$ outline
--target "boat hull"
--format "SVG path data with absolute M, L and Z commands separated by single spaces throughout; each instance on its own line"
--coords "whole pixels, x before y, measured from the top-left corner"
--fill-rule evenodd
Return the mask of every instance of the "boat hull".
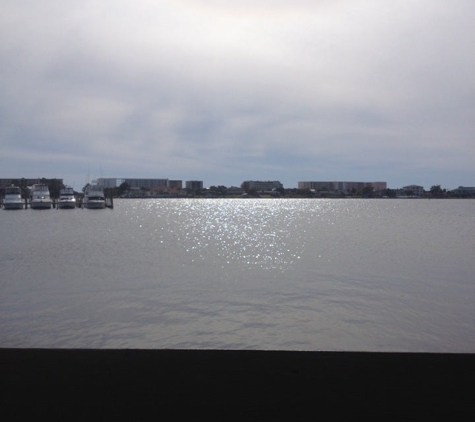
M 13 210 L 22 209 L 24 208 L 24 204 L 23 201 L 19 200 L 20 201 L 12 201 L 4 200 L 3 207 L 6 210 Z
M 90 200 L 84 203 L 84 207 L 88 209 L 104 209 L 105 207 L 105 201 L 92 201 Z
M 59 209 L 72 209 L 76 208 L 76 202 L 74 201 L 62 201 L 60 200 L 57 205 Z
M 51 209 L 52 203 L 52 201 L 48 200 L 44 200 L 40 201 L 36 200 L 32 200 L 30 203 L 30 208 L 33 209 Z

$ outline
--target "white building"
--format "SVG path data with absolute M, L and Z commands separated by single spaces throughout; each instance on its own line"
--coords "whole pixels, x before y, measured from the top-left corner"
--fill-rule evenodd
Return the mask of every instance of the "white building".
M 458 188 L 451 191 L 454 194 L 460 196 L 475 197 L 475 187 L 467 187 L 459 186 Z
M 422 197 L 424 194 L 424 189 L 422 186 L 416 185 L 407 185 L 409 186 L 404 186 L 403 189 L 406 193 L 406 194 L 413 193 L 410 195 L 415 196 Z
M 387 189 L 387 183 L 379 181 L 380 182 L 363 182 L 341 181 L 298 181 L 298 189 L 309 189 L 313 190 L 318 191 L 326 190 L 330 192 L 341 192 L 349 194 L 354 193 L 362 192 L 365 187 L 373 188 L 373 193 L 381 193 Z

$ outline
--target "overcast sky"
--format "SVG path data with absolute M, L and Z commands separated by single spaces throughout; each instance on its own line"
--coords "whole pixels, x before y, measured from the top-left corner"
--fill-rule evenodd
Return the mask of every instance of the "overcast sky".
M 475 186 L 475 2 L 471 0 L 251 0 L 0 0 L 0 177 L 57 177 L 79 190 L 89 180 L 97 177 L 164 178 L 183 180 L 203 180 L 205 186 L 215 185 L 238 186 L 245 180 L 280 180 L 286 188 L 296 187 L 299 180 L 386 181 L 391 189 L 414 183 L 429 188 L 436 183 L 447 189 L 463 186 Z

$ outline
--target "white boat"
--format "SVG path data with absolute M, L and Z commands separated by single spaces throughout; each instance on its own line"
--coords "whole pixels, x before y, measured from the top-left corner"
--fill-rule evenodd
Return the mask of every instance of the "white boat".
M 18 209 L 24 209 L 24 202 L 21 197 L 21 191 L 19 187 L 12 185 L 12 186 L 5 188 L 5 196 L 3 202 L 3 206 L 5 210 Z
M 83 204 L 84 207 L 90 209 L 105 209 L 105 199 L 103 187 L 95 184 L 89 186 L 86 190 L 84 195 Z
M 76 199 L 74 193 L 74 191 L 72 187 L 66 186 L 66 187 L 60 190 L 60 194 L 59 199 L 57 205 L 59 209 L 74 209 L 76 206 Z
M 52 201 L 51 199 L 49 190 L 47 185 L 43 184 L 36 184 L 31 187 L 32 192 L 30 200 L 30 207 L 33 209 L 50 209 L 52 205 Z

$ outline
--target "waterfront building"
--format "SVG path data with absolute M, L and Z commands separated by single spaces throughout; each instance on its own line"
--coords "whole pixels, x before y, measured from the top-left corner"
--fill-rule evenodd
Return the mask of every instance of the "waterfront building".
M 125 179 L 121 178 L 102 178 L 102 177 L 97 179 L 97 184 L 102 187 L 105 188 L 116 188 L 120 186 L 121 184 L 125 182 Z
M 376 182 L 363 182 L 341 181 L 298 181 L 298 189 L 305 190 L 305 189 L 314 190 L 317 192 L 324 190 L 330 192 L 338 192 L 347 194 L 358 193 L 362 193 L 364 188 L 373 188 L 373 192 L 377 194 L 381 193 L 387 189 L 387 183 L 382 181 Z
M 186 183 L 185 185 L 187 190 L 195 191 L 199 191 L 203 190 L 203 181 L 193 180 L 189 181 L 186 181 Z
M 475 197 L 475 187 L 467 187 L 459 186 L 458 188 L 451 191 L 451 193 L 452 193 L 457 196 L 468 197 Z
M 105 188 L 112 188 L 119 187 L 123 183 L 127 183 L 130 188 L 136 188 L 140 189 L 143 188 L 148 190 L 153 188 L 160 187 L 168 187 L 168 179 L 159 179 L 137 178 L 98 178 L 97 184 Z
M 416 196 L 421 197 L 424 195 L 424 189 L 422 186 L 416 185 L 407 185 L 409 186 L 404 186 L 403 189 L 406 194 L 411 193 L 412 196 Z
M 227 189 L 227 191 L 228 195 L 232 196 L 236 196 L 241 195 L 245 192 L 244 191 L 241 187 L 232 186 Z
M 168 186 L 170 189 L 181 190 L 182 188 L 182 180 L 170 180 L 169 179 Z

